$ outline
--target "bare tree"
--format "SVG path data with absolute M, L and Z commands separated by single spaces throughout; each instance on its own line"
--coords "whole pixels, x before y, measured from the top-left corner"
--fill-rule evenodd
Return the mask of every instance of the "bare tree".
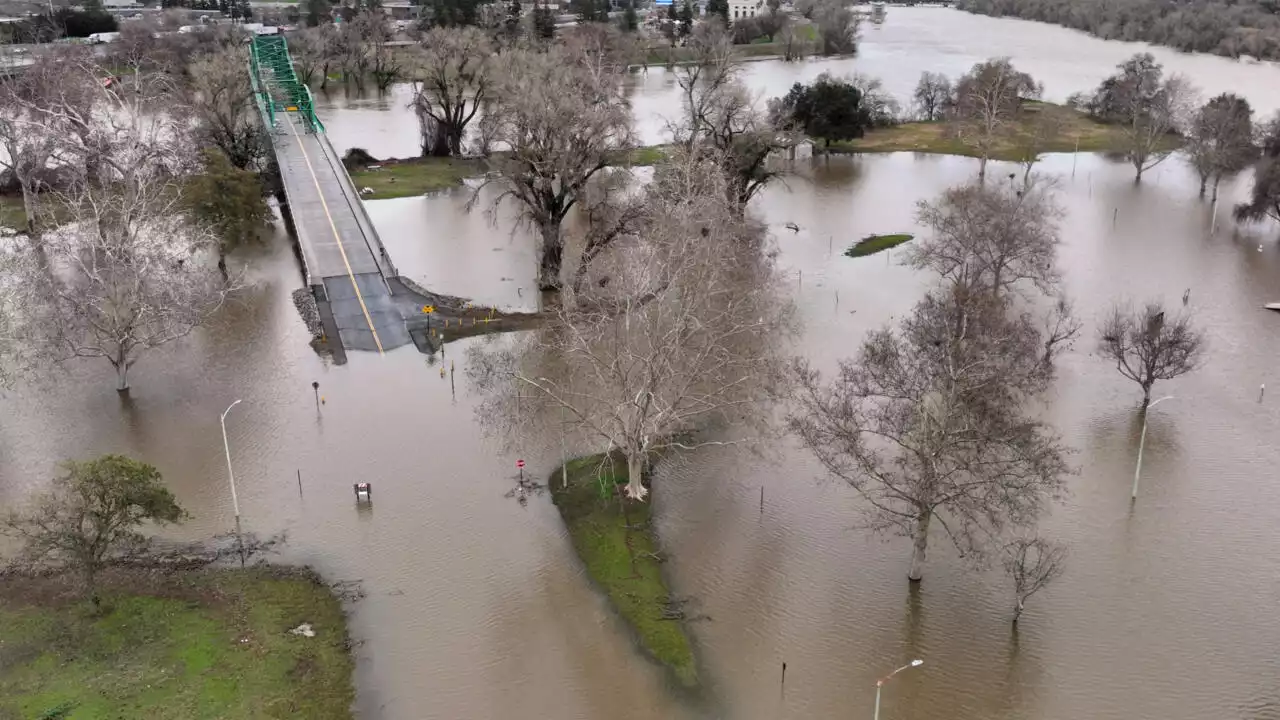
M 1169 137 L 1183 128 L 1191 114 L 1194 103 L 1194 90 L 1186 79 L 1178 75 L 1163 77 L 1163 68 L 1150 53 L 1139 53 L 1118 66 L 1119 72 L 1103 81 L 1090 103 L 1090 111 L 1105 121 L 1124 126 L 1125 152 L 1136 172 L 1135 182 L 1140 182 L 1143 174 L 1169 156 L 1175 148 Z
M 1055 434 L 1027 408 L 1027 400 L 1046 388 L 1051 373 L 1041 359 L 1042 337 L 1030 322 L 1008 313 L 1007 303 L 987 293 L 971 293 L 959 285 L 927 295 L 899 328 L 875 331 L 865 339 L 857 362 L 842 361 L 836 379 L 829 384 L 803 363 L 797 368 L 801 389 L 798 410 L 790 417 L 790 425 L 831 475 L 850 484 L 867 502 L 868 526 L 877 531 L 893 531 L 913 538 L 909 580 L 921 580 L 930 533 L 935 520 L 963 556 L 978 558 L 1005 529 L 1032 526 L 1047 501 L 1061 494 L 1067 472 L 1066 451 Z
M 860 27 L 860 17 L 849 7 L 839 0 L 822 0 L 814 13 L 814 20 L 817 27 L 821 43 L 821 51 L 823 55 L 841 55 L 852 54 L 857 51 L 857 43 Z
M 682 96 L 686 119 L 672 130 L 676 141 L 687 153 L 712 158 L 719 164 L 727 180 L 726 190 L 741 210 L 770 181 L 781 173 L 768 164 L 774 152 L 792 147 L 796 139 L 794 135 L 773 125 L 739 77 L 740 63 L 727 33 L 716 22 L 697 26 L 687 45 L 692 51 L 693 59 L 675 70 Z
M 759 237 L 725 197 L 718 168 L 704 160 L 682 159 L 664 170 L 665 177 L 647 190 L 645 226 L 629 243 L 612 246 L 607 261 L 596 261 L 593 278 L 607 275 L 608 282 L 588 282 L 575 307 L 560 306 L 553 326 L 527 338 L 527 345 L 506 353 L 480 352 L 481 386 L 504 392 L 492 395 L 481 411 L 487 417 L 517 421 L 511 396 L 523 389 L 525 409 L 537 402 L 564 414 L 565 422 L 605 450 L 625 455 L 630 475 L 625 494 L 636 500 L 648 494 L 643 482 L 650 457 L 664 450 L 692 450 L 708 444 L 725 445 L 743 440 L 751 419 L 764 416 L 756 407 L 770 395 L 772 369 L 777 367 L 776 339 L 786 304 L 776 296 L 772 268 L 743 236 Z M 706 430 L 730 422 L 734 426 L 712 436 Z
M 1172 379 L 1197 369 L 1202 363 L 1206 344 L 1204 335 L 1193 326 L 1190 316 L 1184 313 L 1168 318 L 1162 304 L 1152 301 L 1140 310 L 1116 304 L 1098 329 L 1099 351 L 1106 359 L 1114 361 L 1119 372 L 1139 385 L 1143 392 L 1143 411 L 1151 401 L 1151 389 L 1156 381 Z
M 0 523 L 0 531 L 21 541 L 24 562 L 70 568 L 81 575 L 88 596 L 97 604 L 96 577 L 109 562 L 145 547 L 147 540 L 138 530 L 144 523 L 163 524 L 177 522 L 185 517 L 185 513 L 162 483 L 160 474 L 154 467 L 119 455 L 106 455 L 91 461 L 65 463 L 65 474 L 55 479 L 50 490 L 38 496 L 29 512 L 12 514 Z
M 69 103 L 81 106 L 91 103 L 91 93 L 83 84 L 86 78 L 74 72 L 87 58 L 75 49 L 41 49 L 35 63 L 14 78 L 0 85 L 0 167 L 8 171 L 21 191 L 29 236 L 38 243 L 40 230 L 37 224 L 39 195 L 56 170 L 63 128 L 51 125 L 47 110 L 54 105 Z
M 1225 93 L 1210 100 L 1196 111 L 1189 126 L 1186 149 L 1189 161 L 1198 174 L 1200 181 L 1199 194 L 1203 198 L 1209 180 L 1213 182 L 1212 200 L 1216 203 L 1220 181 L 1225 177 L 1234 175 L 1246 169 L 1257 157 L 1251 108 L 1247 100 L 1230 93 Z
M 289 37 L 290 54 L 294 61 L 295 71 L 300 82 L 309 85 L 319 80 L 321 91 L 327 87 L 329 71 L 335 62 L 335 50 L 337 30 L 333 24 L 325 24 L 300 30 Z
M 213 261 L 218 241 L 212 233 L 188 224 L 180 211 L 177 189 L 151 179 L 128 191 L 85 191 L 65 200 L 66 210 L 75 220 L 46 235 L 46 258 L 30 257 L 24 281 L 41 334 L 56 359 L 104 358 L 117 370 L 117 391 L 129 390 L 128 370 L 145 351 L 182 338 L 208 319 L 218 309 L 235 284 L 224 280 Z
M 181 211 L 181 178 L 194 167 L 193 144 L 184 133 L 190 129 L 177 89 L 164 74 L 142 73 L 126 86 L 111 87 L 95 82 L 97 99 L 86 108 L 69 101 L 44 109 L 51 122 L 69 130 L 61 136 L 63 165 L 70 175 L 66 188 L 53 193 L 58 212 L 70 221 L 46 236 L 43 249 L 25 255 L 22 282 L 26 311 L 39 340 L 59 361 L 79 357 L 105 357 L 117 370 L 117 389 L 128 390 L 128 369 L 143 351 L 182 337 L 208 317 L 221 304 L 229 288 L 209 259 L 217 241 L 209 232 L 186 224 Z
M 929 122 L 942 119 L 954 101 L 952 84 L 949 78 L 944 74 L 925 71 L 921 76 L 913 93 L 913 97 L 920 119 Z
M 438 156 L 461 155 L 466 128 L 490 93 L 493 78 L 491 38 L 474 27 L 434 28 L 424 36 L 416 70 L 418 79 L 413 106 L 419 120 L 422 139 L 422 154 Z
M 1014 140 L 1019 163 L 1023 168 L 1023 186 L 1029 189 L 1033 181 L 1032 171 L 1048 147 L 1063 134 L 1065 119 L 1059 112 L 1048 106 L 1042 106 L 1028 112 L 1029 118 L 1023 125 L 1022 131 L 1016 134 Z
M 1003 547 L 1003 567 L 1014 583 L 1015 603 L 1012 622 L 1016 625 L 1025 607 L 1026 601 L 1033 595 L 1046 587 L 1064 572 L 1067 553 L 1063 547 L 1042 537 L 1017 537 Z
M 493 106 L 498 119 L 497 139 L 509 149 L 493 161 L 497 176 L 492 180 L 506 188 L 497 201 L 509 196 L 518 200 L 525 218 L 538 228 L 542 238 L 538 280 L 542 290 L 560 289 L 564 244 L 562 225 L 570 210 L 581 200 L 588 184 L 609 165 L 625 157 L 634 144 L 630 112 L 618 73 L 604 73 L 584 66 L 560 47 L 545 52 L 515 51 L 504 56 L 510 68 L 496 89 Z
M 930 237 L 907 247 L 905 263 L 918 269 L 927 269 L 951 283 L 1000 295 L 1030 285 L 1045 294 L 1052 294 L 1060 280 L 1055 266 L 1057 248 L 1060 242 L 1056 222 L 1061 214 L 1047 185 L 1035 185 L 1025 190 L 1016 190 L 1000 185 L 988 186 L 973 183 L 948 189 L 937 201 L 919 203 L 918 222 L 934 231 Z
M 369 71 L 370 57 L 366 50 L 361 26 L 354 22 L 344 22 L 336 30 L 332 47 L 335 59 L 341 70 L 344 84 L 348 86 L 354 84 L 356 92 L 363 92 Z
M 1030 75 L 1017 71 L 1008 58 L 999 58 L 978 63 L 955 84 L 955 116 L 959 122 L 958 131 L 959 139 L 977 153 L 980 162 L 979 178 L 984 180 L 987 163 L 999 143 L 1010 131 L 1010 126 L 1017 122 L 1022 112 L 1022 99 L 1039 97 L 1041 90 Z
M 365 64 L 379 92 L 384 92 L 401 77 L 404 69 L 401 50 L 388 44 L 393 38 L 385 13 L 380 9 L 365 9 L 358 13 L 351 24 L 358 36 L 365 56 Z
M 189 101 L 199 128 L 198 139 L 217 147 L 234 167 L 243 170 L 248 169 L 265 156 L 266 148 L 248 69 L 249 53 L 242 45 L 224 48 L 197 61 L 190 66 Z

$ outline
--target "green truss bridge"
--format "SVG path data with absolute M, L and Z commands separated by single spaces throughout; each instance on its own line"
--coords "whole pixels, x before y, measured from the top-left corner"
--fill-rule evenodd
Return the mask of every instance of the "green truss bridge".
M 430 300 L 405 287 L 386 252 L 356 190 L 315 113 L 311 91 L 296 77 L 285 36 L 256 36 L 251 43 L 250 74 L 260 115 L 276 157 L 283 181 L 282 207 L 298 238 L 306 281 L 316 298 L 322 323 L 337 361 L 345 361 L 346 350 L 361 350 L 381 353 L 430 335 L 416 326 L 422 321 L 420 308 Z

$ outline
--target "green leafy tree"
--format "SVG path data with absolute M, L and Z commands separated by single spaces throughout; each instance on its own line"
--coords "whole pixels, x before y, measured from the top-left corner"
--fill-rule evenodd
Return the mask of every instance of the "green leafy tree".
M 538 39 L 545 40 L 550 40 L 554 38 L 555 34 L 555 19 L 551 10 L 544 3 L 540 2 L 535 7 L 533 13 L 533 25 L 535 34 Z
M 330 0 L 304 0 L 304 14 L 307 26 L 314 27 L 331 21 L 332 3 Z
M 222 152 L 208 149 L 203 152 L 204 172 L 196 176 L 188 183 L 183 197 L 193 220 L 213 230 L 218 237 L 219 269 L 226 275 L 226 256 L 231 250 L 258 240 L 261 229 L 268 224 L 272 216 L 263 194 L 263 186 L 255 173 L 234 167 Z
M 430 25 L 436 27 L 471 26 L 477 25 L 479 17 L 479 0 L 430 0 L 428 5 Z
M 861 137 L 872 122 L 871 114 L 863 102 L 863 95 L 853 83 L 836 78 L 824 72 L 811 85 L 795 84 L 775 111 L 783 121 L 788 121 L 811 137 L 822 138 L 826 147 L 833 140 L 840 141 Z
M 12 514 L 0 524 L 0 530 L 22 542 L 23 559 L 29 563 L 63 568 L 80 573 L 87 596 L 98 604 L 96 580 L 101 570 L 114 560 L 136 553 L 146 546 L 146 537 L 138 531 L 146 523 L 162 524 L 178 522 L 187 516 L 163 482 L 156 467 L 119 455 L 105 455 L 91 461 L 64 463 L 64 474 L 54 480 L 50 489 L 38 496 L 29 511 Z
M 707 14 L 710 16 L 719 15 L 726 27 L 730 24 L 729 15 L 729 7 L 728 0 L 709 0 L 707 4 Z
M 1258 155 L 1253 136 L 1252 108 L 1247 100 L 1230 93 L 1223 93 L 1209 101 L 1197 110 L 1189 125 L 1186 149 L 1188 157 L 1200 180 L 1199 194 L 1203 198 L 1208 184 L 1212 180 L 1212 200 L 1217 200 L 1220 181 L 1225 177 L 1236 175 L 1250 166 Z
M 570 7 L 577 16 L 579 23 L 600 22 L 605 22 L 608 18 L 608 11 L 607 0 L 571 0 Z
M 505 22 L 505 27 L 507 35 L 512 38 L 517 38 L 521 33 L 521 21 L 523 14 L 523 9 L 520 0 L 514 0 L 508 5 L 507 16 Z
M 673 2 L 667 6 L 666 16 L 668 20 L 674 21 L 678 21 L 678 10 L 675 2 Z
M 691 3 L 686 0 L 680 9 L 678 18 L 679 22 L 679 33 L 680 37 L 688 37 L 692 31 L 694 15 L 694 11 Z M 675 6 L 674 1 L 670 7 L 674 10 Z
M 622 20 L 622 29 L 627 32 L 635 32 L 638 28 L 638 17 L 632 0 L 628 0 L 627 4 L 625 8 Z

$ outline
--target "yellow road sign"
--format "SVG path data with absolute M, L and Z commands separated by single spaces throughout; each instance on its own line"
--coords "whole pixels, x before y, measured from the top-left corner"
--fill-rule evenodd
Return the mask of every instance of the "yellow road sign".
M 431 305 L 426 305 L 422 307 L 422 312 L 426 314 L 430 314 L 435 312 L 435 306 Z

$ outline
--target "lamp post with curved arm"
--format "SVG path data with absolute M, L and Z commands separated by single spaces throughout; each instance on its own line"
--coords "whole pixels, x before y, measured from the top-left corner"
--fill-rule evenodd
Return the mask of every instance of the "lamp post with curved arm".
M 227 415 L 235 405 L 239 404 L 241 400 L 237 398 L 221 415 L 220 420 L 227 466 L 235 519 L 235 530 L 237 542 L 237 550 L 241 556 L 241 564 L 244 564 L 240 514 L 234 476 L 225 425 L 225 420 Z
M 1148 412 L 1160 403 L 1166 400 L 1174 399 L 1174 396 L 1165 396 L 1151 402 L 1143 412 L 1143 423 L 1135 470 L 1134 479 L 1131 495 L 1131 502 L 1136 500 L 1139 484 L 1140 474 L 1147 430 L 1147 424 Z
M 877 680 L 876 689 L 874 720 L 878 720 L 879 716 L 881 690 L 883 685 L 895 675 L 905 670 L 922 665 L 923 659 L 916 659 L 905 665 L 898 668 L 887 675 Z

